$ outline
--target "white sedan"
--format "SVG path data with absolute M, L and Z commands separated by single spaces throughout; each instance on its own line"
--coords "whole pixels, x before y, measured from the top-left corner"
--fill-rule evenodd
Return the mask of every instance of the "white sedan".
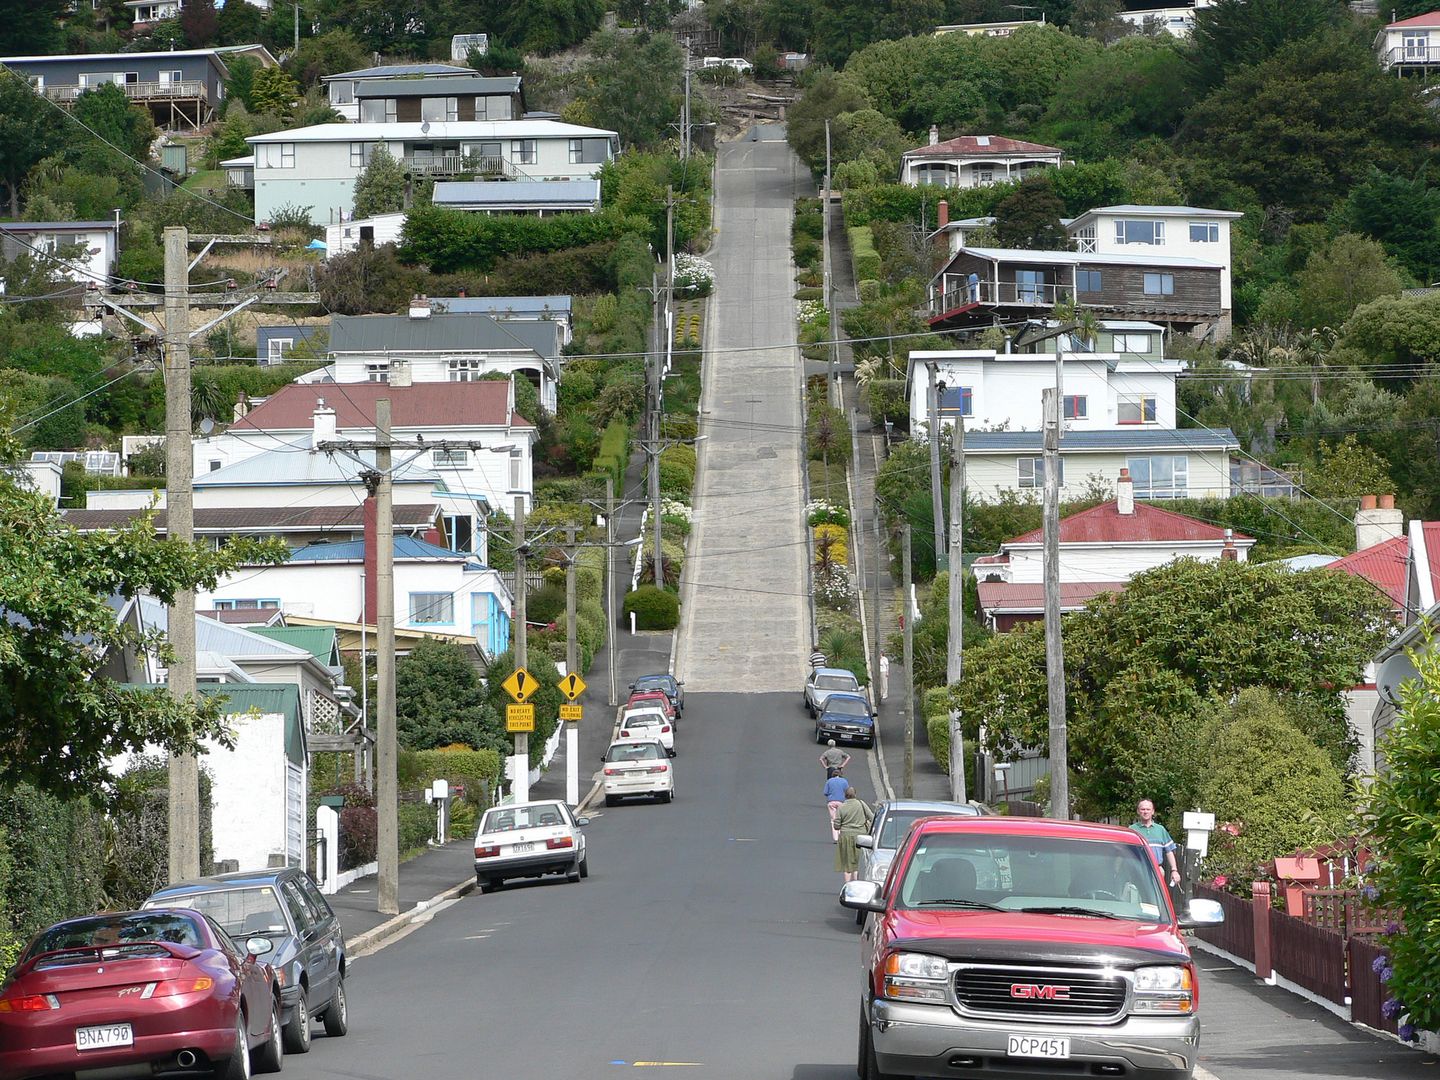
M 640 708 L 625 711 L 622 716 L 619 737 L 652 739 L 661 743 L 670 757 L 676 755 L 674 724 L 661 709 Z
M 588 818 L 575 816 L 566 803 L 559 799 L 496 806 L 487 811 L 481 821 L 474 843 L 474 863 L 477 882 L 481 892 L 489 892 L 510 878 L 537 877 L 552 873 L 563 874 L 573 883 L 589 875 L 585 838 L 579 827 L 588 824 Z
M 623 798 L 629 796 L 652 796 L 662 802 L 671 802 L 674 797 L 674 770 L 667 751 L 658 741 L 648 738 L 622 738 L 612 742 L 603 758 L 603 783 L 606 806 L 615 806 Z

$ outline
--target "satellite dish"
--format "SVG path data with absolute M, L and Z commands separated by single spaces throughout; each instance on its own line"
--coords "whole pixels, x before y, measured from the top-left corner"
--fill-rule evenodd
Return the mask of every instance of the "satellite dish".
M 214 430 L 216 425 L 212 418 L 206 417 L 200 421 L 199 428 L 202 435 L 209 436 Z

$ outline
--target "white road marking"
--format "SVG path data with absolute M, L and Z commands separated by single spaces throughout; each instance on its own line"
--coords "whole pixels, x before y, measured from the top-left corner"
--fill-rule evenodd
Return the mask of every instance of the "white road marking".
M 1197 1065 L 1194 1070 L 1194 1076 L 1195 1080 L 1219 1080 L 1219 1078 L 1207 1069 L 1202 1066 Z

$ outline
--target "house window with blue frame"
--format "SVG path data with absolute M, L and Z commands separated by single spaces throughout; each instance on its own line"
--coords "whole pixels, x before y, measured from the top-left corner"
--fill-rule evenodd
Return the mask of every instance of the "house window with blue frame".
M 947 387 L 940 390 L 939 412 L 942 417 L 953 417 L 957 416 L 968 417 L 973 416 L 973 391 L 971 387 Z
M 411 624 L 426 624 L 451 625 L 454 621 L 454 606 L 452 593 L 409 593 L 409 615 Z
M 274 610 L 280 607 L 279 599 L 259 599 L 247 598 L 245 599 L 215 599 L 213 608 L 218 611 L 229 610 Z

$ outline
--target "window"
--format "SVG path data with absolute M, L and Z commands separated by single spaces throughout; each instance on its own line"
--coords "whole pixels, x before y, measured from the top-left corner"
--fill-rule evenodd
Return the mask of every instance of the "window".
M 460 469 L 469 468 L 469 451 L 465 449 L 437 449 L 432 452 L 432 464 L 434 468 Z
M 341 80 L 329 83 L 329 100 L 332 105 L 352 104 L 355 100 L 354 94 L 355 86 L 354 82 Z
M 1189 227 L 1189 238 L 1192 243 L 1219 243 L 1219 222 L 1190 222 Z
M 471 382 L 479 380 L 483 365 L 481 360 L 476 357 L 459 357 L 449 359 L 447 363 L 448 381 L 455 382 Z
M 1063 400 L 1064 414 L 1064 419 L 1083 419 L 1087 417 L 1087 397 L 1083 395 L 1066 395 Z
M 986 185 L 994 183 L 994 172 L 992 167 L 977 167 L 974 170 L 974 181 L 976 185 Z
M 511 451 L 509 459 L 509 471 L 508 486 L 511 491 L 517 491 L 522 490 L 522 452 L 517 449 Z
M 214 472 L 223 468 L 223 461 L 218 459 L 211 459 L 209 462 L 209 471 Z
M 445 533 L 449 540 L 450 549 L 457 552 L 470 553 L 474 551 L 474 523 L 473 518 L 467 515 L 444 515 L 443 520 Z
M 971 387 L 947 387 L 942 388 L 938 405 L 940 416 L 959 416 L 968 417 L 973 416 L 973 392 Z
M 1157 423 L 1157 399 L 1153 396 L 1142 396 L 1140 397 L 1122 397 L 1117 406 L 1117 421 L 1121 424 Z
M 389 383 L 390 366 L 387 361 L 367 363 L 366 367 L 367 375 L 367 381 L 373 383 Z
M 608 154 L 609 144 L 607 139 L 597 138 L 569 139 L 569 160 L 571 164 L 594 163 L 602 163 L 608 160 Z
M 453 624 L 453 596 L 448 593 L 410 593 L 410 622 L 418 624 Z
M 1174 292 L 1174 276 L 1170 273 L 1144 273 L 1143 295 L 1150 296 L 1172 296 Z
M 1403 42 L 1404 54 L 1407 59 L 1426 59 L 1428 51 L 1428 32 L 1423 30 L 1406 30 L 1403 34 Z
M 396 98 L 375 99 L 361 99 L 360 104 L 360 122 L 365 123 L 391 123 L 396 122 L 397 114 Z
M 1183 455 L 1128 456 L 1127 463 L 1134 486 L 1134 493 L 1137 498 L 1160 499 L 1185 497 L 1188 493 L 1188 457 Z
M 1045 483 L 1045 459 L 1040 457 L 1018 459 L 1018 486 L 1022 489 L 1034 489 L 1043 488 Z M 1063 485 L 1064 481 L 1063 459 L 1057 459 L 1058 468 L 1057 472 L 1059 484 Z
M 1044 299 L 1044 272 L 1039 270 L 1017 269 L 1015 273 L 1016 280 L 1015 285 L 1017 303 L 1042 303 Z
M 179 69 L 173 69 L 171 70 L 161 70 L 158 74 L 158 80 L 161 85 L 177 84 L 183 81 L 183 71 Z
M 288 143 L 262 143 L 256 145 L 256 167 L 260 169 L 287 169 L 295 167 L 295 145 L 292 141 Z
M 271 610 L 278 609 L 280 605 L 278 599 L 231 599 L 227 600 L 217 599 L 213 603 L 216 610 Z
M 475 98 L 475 119 L 493 121 L 514 119 L 510 97 L 500 96 L 485 97 L 481 96 Z
M 1077 292 L 1086 293 L 1099 293 L 1102 288 L 1102 275 L 1100 270 L 1077 270 L 1075 276 L 1076 288 Z
M 1113 338 L 1113 351 L 1120 353 L 1142 354 L 1149 353 L 1151 348 L 1151 335 L 1147 333 L 1114 333 Z
M 512 160 L 517 164 L 537 164 L 537 141 L 532 139 L 523 140 L 511 140 L 511 152 Z
M 281 885 L 281 890 L 284 900 L 298 931 L 302 935 L 313 926 L 316 920 L 312 916 L 296 886 L 290 881 L 286 881 Z
M 1163 221 L 1156 220 L 1117 219 L 1116 224 L 1116 242 L 1120 245 L 1132 244 L 1163 245 L 1165 241 Z
M 270 338 L 267 344 L 267 359 L 272 363 L 281 361 L 294 346 L 294 338 Z
M 355 169 L 362 169 L 369 165 L 378 144 L 374 142 L 351 142 L 350 147 L 350 166 Z
M 454 97 L 423 97 L 421 101 L 421 122 L 445 122 L 458 120 L 458 99 Z

